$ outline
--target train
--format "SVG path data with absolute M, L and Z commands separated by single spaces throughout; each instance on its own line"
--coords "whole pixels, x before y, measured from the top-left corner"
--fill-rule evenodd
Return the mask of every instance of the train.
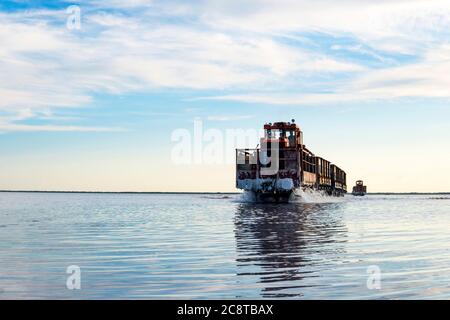
M 363 181 L 362 180 L 358 180 L 357 182 L 356 180 L 356 184 L 353 188 L 352 193 L 354 196 L 365 196 L 367 192 L 367 186 L 365 186 Z
M 302 192 L 311 192 L 326 196 L 340 197 L 347 193 L 346 172 L 330 161 L 316 155 L 307 148 L 303 141 L 303 132 L 295 122 L 294 118 L 289 122 L 265 123 L 264 128 L 264 136 L 260 140 L 259 148 L 249 149 L 236 149 L 236 188 L 250 192 L 255 196 L 256 201 L 265 202 L 289 202 L 292 197 Z

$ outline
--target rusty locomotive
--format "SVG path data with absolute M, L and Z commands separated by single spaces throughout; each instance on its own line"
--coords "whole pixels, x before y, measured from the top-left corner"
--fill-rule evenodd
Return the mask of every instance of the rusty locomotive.
M 353 188 L 352 193 L 354 196 L 365 196 L 367 192 L 367 186 L 365 186 L 363 181 L 362 180 L 358 180 L 357 182 L 356 180 L 356 184 Z
M 313 192 L 328 196 L 342 196 L 347 192 L 346 173 L 336 165 L 325 159 L 314 155 L 303 143 L 303 133 L 293 120 L 289 122 L 281 122 L 264 124 L 264 135 L 260 142 L 260 148 L 250 149 L 236 149 L 236 188 L 251 192 L 255 195 L 257 201 L 288 202 L 295 194 L 303 192 Z

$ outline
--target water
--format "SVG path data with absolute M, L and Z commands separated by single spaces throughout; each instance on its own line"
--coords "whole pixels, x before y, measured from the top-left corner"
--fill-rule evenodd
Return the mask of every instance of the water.
M 450 196 L 417 195 L 413 196 L 369 196 L 362 198 L 346 197 L 335 203 L 254 204 L 243 201 L 236 195 L 102 194 L 0 193 L 0 299 L 26 298 L 87 299 L 145 298 L 160 299 L 267 298 L 304 299 L 450 299 Z M 81 290 L 68 290 L 66 268 L 72 264 L 81 267 Z M 376 280 L 367 282 L 371 265 L 381 270 L 380 290 Z

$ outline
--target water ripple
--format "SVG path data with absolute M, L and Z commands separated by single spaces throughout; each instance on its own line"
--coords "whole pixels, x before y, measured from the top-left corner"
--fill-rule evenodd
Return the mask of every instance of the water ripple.
M 275 204 L 264 205 L 241 202 L 238 196 L 208 195 L 68 194 L 0 193 L 0 298 L 112 299 L 123 298 L 217 299 L 222 298 L 338 299 L 347 298 L 374 299 L 450 299 L 450 252 L 449 247 L 450 203 L 447 196 L 370 196 L 362 198 L 347 197 L 340 202 Z M 66 289 L 66 267 L 77 264 L 82 269 L 82 290 Z M 367 268 L 374 265 L 381 269 L 381 290 L 372 290 L 367 287 Z

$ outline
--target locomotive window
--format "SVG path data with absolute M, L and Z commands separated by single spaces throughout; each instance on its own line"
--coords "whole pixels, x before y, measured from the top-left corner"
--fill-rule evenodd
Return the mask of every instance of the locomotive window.
M 280 138 L 281 134 L 279 130 L 273 130 L 272 133 L 272 137 L 273 139 L 277 139 Z
M 292 130 L 288 130 L 290 131 L 287 131 L 287 135 L 289 146 L 290 147 L 294 147 L 296 143 L 294 142 L 296 141 L 295 134 Z

